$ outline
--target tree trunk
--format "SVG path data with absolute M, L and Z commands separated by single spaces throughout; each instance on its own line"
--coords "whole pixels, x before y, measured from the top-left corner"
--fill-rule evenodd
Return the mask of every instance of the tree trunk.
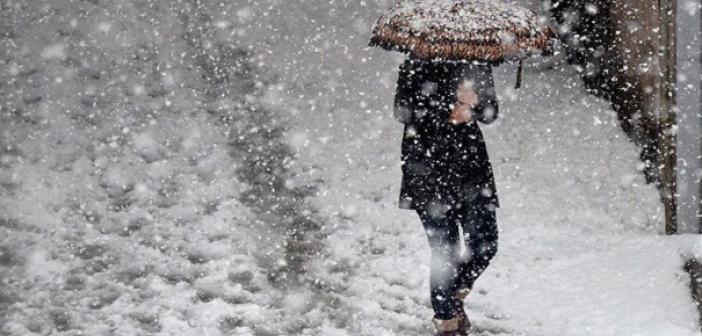
M 675 39 L 676 27 L 676 11 L 677 7 L 676 0 L 658 0 L 658 7 L 660 15 L 659 46 L 659 60 L 660 78 L 658 86 L 659 92 L 659 133 L 660 139 L 659 160 L 661 167 L 661 196 L 665 209 L 665 229 L 667 234 L 677 234 L 677 213 L 676 162 L 677 158 L 676 151 L 677 138 L 676 133 L 675 91 L 676 75 L 676 43 Z
M 665 211 L 665 228 L 668 235 L 677 232 L 676 148 L 675 75 L 676 58 L 675 43 L 675 28 L 676 0 L 594 0 L 586 2 L 577 0 L 562 0 L 553 3 L 551 11 L 559 26 L 557 30 L 566 47 L 568 61 L 581 66 L 583 79 L 590 91 L 609 99 L 618 115 L 623 130 L 641 149 L 640 157 L 644 164 L 644 172 L 648 183 L 656 183 Z

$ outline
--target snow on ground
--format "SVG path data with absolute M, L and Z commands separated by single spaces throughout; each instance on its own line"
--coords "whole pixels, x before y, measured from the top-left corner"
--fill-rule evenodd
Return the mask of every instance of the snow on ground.
M 319 245 L 304 231 L 289 234 L 290 226 L 300 222 L 314 230 L 314 215 L 289 215 L 291 208 L 303 211 L 305 191 L 286 186 L 284 165 L 293 158 L 280 135 L 286 114 L 269 109 L 262 100 L 276 84 L 240 46 L 230 44 L 228 33 L 235 29 L 219 22 L 217 8 L 172 2 L 127 1 L 98 3 L 67 1 L 21 1 L 0 5 L 0 103 L 0 282 L 0 335 L 62 334 L 97 335 L 296 334 L 310 323 L 289 313 L 309 305 L 307 296 L 296 299 L 282 289 L 292 285 L 301 261 Z M 282 199 L 271 202 L 270 188 Z
M 390 108 L 400 55 L 365 48 L 371 24 L 390 2 L 244 1 L 213 2 L 128 0 L 113 2 L 21 1 L 0 5 L 0 168 L 0 335 L 127 335 L 427 335 L 431 332 L 428 290 L 429 247 L 416 214 L 398 209 L 400 125 L 393 120 Z M 661 209 L 654 188 L 644 184 L 635 148 L 617 127 L 615 115 L 602 100 L 586 95 L 573 69 L 557 60 L 528 63 L 522 90 L 512 90 L 515 66 L 505 65 L 496 72 L 502 114 L 496 123 L 483 128 L 495 171 L 502 207 L 498 211 L 499 253 L 467 301 L 477 335 L 700 335 L 681 256 L 698 244 L 697 236 L 661 236 Z

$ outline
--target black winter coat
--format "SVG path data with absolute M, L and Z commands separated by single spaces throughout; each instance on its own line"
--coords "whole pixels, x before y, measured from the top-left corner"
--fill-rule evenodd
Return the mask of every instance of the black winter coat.
M 394 118 L 405 125 L 401 148 L 402 176 L 399 203 L 400 209 L 432 209 L 435 205 L 444 210 L 466 206 L 499 206 L 492 170 L 483 136 L 475 120 L 488 124 L 497 118 L 498 108 L 490 65 L 483 63 L 429 61 L 409 58 L 400 67 L 394 106 Z M 478 106 L 473 108 L 473 120 L 467 123 L 453 124 L 449 122 L 450 113 L 456 98 L 456 89 L 459 83 L 465 80 L 472 81 L 479 100 Z

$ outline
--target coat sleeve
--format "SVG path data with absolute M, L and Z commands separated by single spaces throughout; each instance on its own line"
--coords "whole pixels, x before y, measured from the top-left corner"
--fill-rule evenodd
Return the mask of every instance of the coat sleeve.
M 488 64 L 469 64 L 462 68 L 461 79 L 473 82 L 475 86 L 479 100 L 478 105 L 473 108 L 474 115 L 477 120 L 485 124 L 489 124 L 498 118 L 498 112 L 499 108 L 496 96 L 491 66 Z
M 396 91 L 393 108 L 393 116 L 396 121 L 405 124 L 409 124 L 413 122 L 413 97 L 414 95 L 412 82 L 409 71 L 407 62 L 400 65 Z

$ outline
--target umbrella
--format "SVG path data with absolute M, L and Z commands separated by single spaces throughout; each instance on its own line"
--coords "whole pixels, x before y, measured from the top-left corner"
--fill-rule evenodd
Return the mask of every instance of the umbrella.
M 552 49 L 553 31 L 540 20 L 534 12 L 521 6 L 508 4 L 495 0 L 407 0 L 397 2 L 393 7 L 379 18 L 373 30 L 369 45 L 408 53 L 415 57 L 424 59 L 471 60 L 487 61 L 496 64 L 506 60 L 520 60 L 534 54 L 548 54 Z M 521 61 L 517 82 L 518 87 L 521 75 Z

